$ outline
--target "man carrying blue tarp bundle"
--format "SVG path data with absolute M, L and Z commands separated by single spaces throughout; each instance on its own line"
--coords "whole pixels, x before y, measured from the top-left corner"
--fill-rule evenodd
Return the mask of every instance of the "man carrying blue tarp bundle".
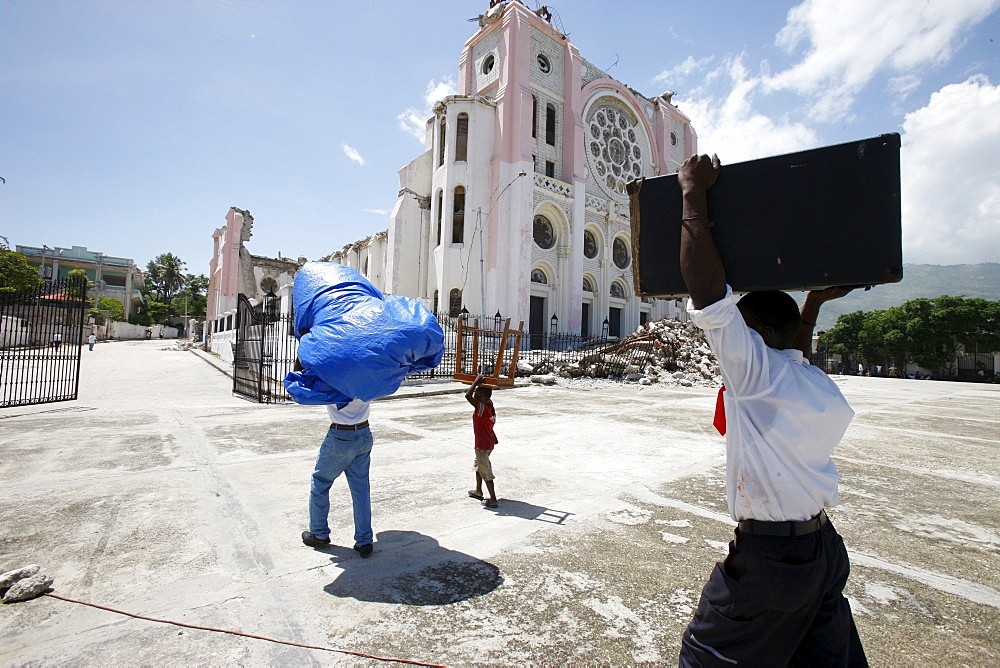
M 309 506 L 309 529 L 301 533 L 304 545 L 319 548 L 331 545 L 329 522 L 329 491 L 339 474 L 344 473 L 351 492 L 355 527 L 354 548 L 365 559 L 373 553 L 374 534 L 372 530 L 369 473 L 373 440 L 368 421 L 371 401 L 395 393 L 407 375 L 438 366 L 443 353 L 443 333 L 434 316 L 416 300 L 390 295 L 384 295 L 353 269 L 340 264 L 311 262 L 304 265 L 296 275 L 293 291 L 295 334 L 300 343 L 296 368 L 284 380 L 287 391 L 298 404 L 325 405 L 331 422 L 319 451 L 311 483 Z

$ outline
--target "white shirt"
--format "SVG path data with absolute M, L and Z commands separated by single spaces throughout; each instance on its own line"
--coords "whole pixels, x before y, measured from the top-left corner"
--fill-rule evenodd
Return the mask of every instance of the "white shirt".
M 767 347 L 758 333 L 746 326 L 729 286 L 723 299 L 700 310 L 693 308 L 689 300 L 687 310 L 695 324 L 701 328 L 718 360 L 725 388 L 728 508 L 733 520 L 795 521 L 809 519 L 824 508 L 836 505 L 838 498 L 838 473 L 829 455 L 845 433 L 854 413 L 837 386 L 823 371 L 811 365 L 799 350 L 778 350 Z
M 364 401 L 356 398 L 339 410 L 333 403 L 326 406 L 331 422 L 335 424 L 346 425 L 354 425 L 368 420 L 370 411 L 370 402 Z

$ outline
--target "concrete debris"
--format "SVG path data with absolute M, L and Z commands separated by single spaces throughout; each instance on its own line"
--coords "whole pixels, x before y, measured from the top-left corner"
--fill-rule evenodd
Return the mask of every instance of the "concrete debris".
M 21 568 L 9 571 L 0 575 L 0 590 L 3 594 L 2 601 L 8 603 L 26 600 L 36 597 L 47 591 L 54 581 L 52 577 L 40 573 L 40 565 L 33 564 Z
M 518 362 L 518 375 L 530 375 L 533 383 L 551 384 L 535 378 L 550 376 L 566 379 L 592 379 L 615 377 L 622 378 L 625 382 L 649 385 L 658 383 L 688 387 L 699 386 L 718 387 L 721 383 L 717 361 L 700 329 L 691 323 L 662 319 L 642 325 L 632 334 L 612 344 L 590 351 L 552 351 L 535 364 Z
M 557 379 L 555 375 L 549 374 L 545 374 L 543 375 L 534 375 L 530 376 L 530 382 L 538 384 L 548 385 L 552 385 L 556 384 Z
M 40 566 L 36 564 L 33 564 L 0 574 L 0 591 L 10 587 L 16 582 L 34 575 L 40 571 Z
M 32 599 L 44 593 L 50 588 L 54 581 L 52 577 L 41 573 L 37 573 L 26 578 L 16 581 L 4 594 L 2 600 L 4 604 Z

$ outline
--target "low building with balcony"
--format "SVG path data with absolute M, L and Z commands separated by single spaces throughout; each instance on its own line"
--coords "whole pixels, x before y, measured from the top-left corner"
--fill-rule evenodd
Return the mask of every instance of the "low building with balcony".
M 35 267 L 45 282 L 56 282 L 67 278 L 71 270 L 82 269 L 93 286 L 89 292 L 89 296 L 110 297 L 122 303 L 126 320 L 138 309 L 142 302 L 143 274 L 132 259 L 108 255 L 102 252 L 92 251 L 83 246 L 59 247 L 50 247 L 46 245 L 39 247 L 17 245 L 15 250 L 25 256 L 29 264 Z

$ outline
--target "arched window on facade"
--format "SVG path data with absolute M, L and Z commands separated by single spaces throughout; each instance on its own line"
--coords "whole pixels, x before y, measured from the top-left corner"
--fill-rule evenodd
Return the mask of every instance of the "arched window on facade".
M 530 281 L 533 283 L 544 285 L 548 284 L 547 276 L 543 270 L 536 268 L 531 271 L 530 277 Z
M 457 186 L 454 191 L 452 231 L 452 244 L 460 244 L 464 243 L 464 219 L 465 197 L 465 189 L 461 186 Z
M 544 215 L 536 215 L 533 220 L 533 240 L 538 247 L 545 250 L 551 249 L 556 243 L 556 237 L 554 229 L 550 221 Z
M 437 198 L 437 208 L 436 231 L 436 246 L 440 246 L 441 242 L 441 232 L 443 216 L 443 190 L 438 189 Z
M 584 292 L 588 292 L 593 293 L 594 291 L 594 287 L 592 283 L 588 277 L 583 277 L 582 288 Z
M 614 239 L 612 253 L 614 264 L 620 269 L 624 269 L 628 267 L 630 262 L 628 245 L 624 239 L 620 237 Z
M 456 162 L 468 160 L 467 159 L 469 120 L 468 114 L 464 113 L 460 113 L 457 117 L 456 124 L 456 154 L 455 158 Z
M 593 259 L 597 257 L 598 253 L 598 248 L 596 236 L 591 230 L 584 230 L 583 249 L 585 257 L 589 259 Z
M 546 107 L 545 142 L 550 145 L 555 146 L 556 128 L 556 110 L 554 104 L 548 103 Z
M 611 283 L 609 293 L 611 298 L 621 299 L 625 299 L 625 290 L 619 282 L 615 281 Z
M 537 124 L 538 102 L 536 95 L 532 95 L 532 107 L 531 111 L 532 115 L 531 124 L 531 134 L 532 138 L 536 138 L 537 134 Z
M 450 291 L 449 300 L 449 317 L 457 317 L 460 315 L 462 307 L 462 292 L 459 288 L 454 288 Z
M 444 164 L 445 145 L 446 133 L 446 119 L 442 116 L 439 126 L 439 135 L 438 139 L 439 143 L 438 167 Z

